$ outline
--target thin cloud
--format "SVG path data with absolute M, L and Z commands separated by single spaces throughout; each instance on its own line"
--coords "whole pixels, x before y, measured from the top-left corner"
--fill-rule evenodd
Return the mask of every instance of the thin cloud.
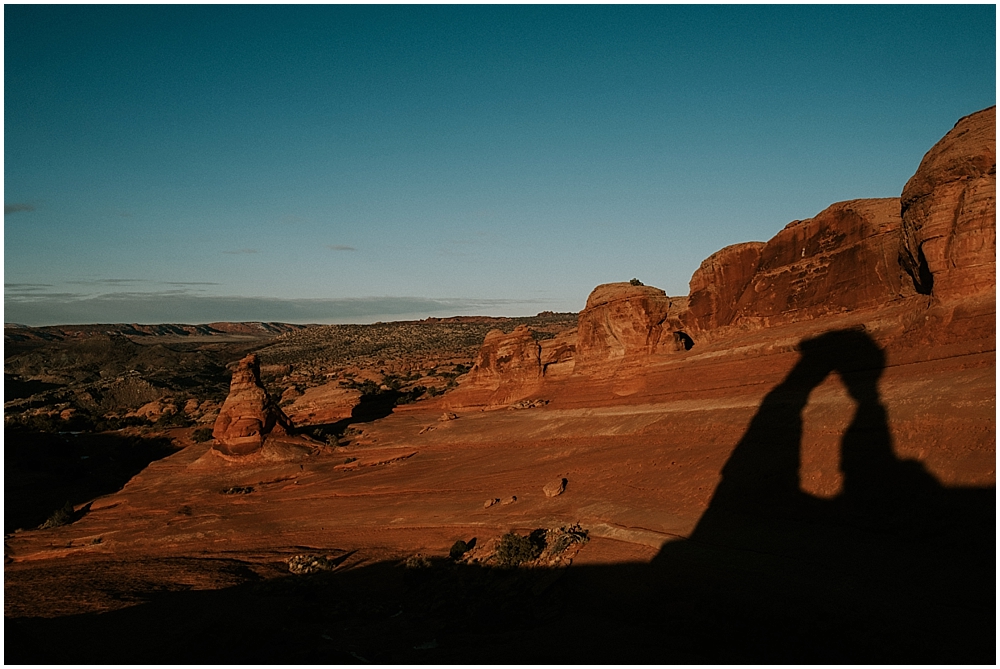
M 65 283 L 75 285 L 111 285 L 115 286 L 120 285 L 126 285 L 138 283 L 150 283 L 150 280 L 140 279 L 105 278 L 107 279 L 65 281 Z
M 29 212 L 35 210 L 35 206 L 28 203 L 13 203 L 4 205 L 4 216 L 19 212 Z
M 4 286 L 5 290 L 24 291 L 37 291 L 52 287 L 52 284 L 28 283 L 5 283 Z
M 221 253 L 233 255 L 248 254 L 257 254 L 259 250 L 246 248 L 244 249 L 232 250 L 228 251 L 224 251 Z
M 511 316 L 533 314 L 549 303 L 545 299 L 484 299 L 401 297 L 336 298 L 330 299 L 287 299 L 264 297 L 211 296 L 196 295 L 179 291 L 124 292 L 93 296 L 63 293 L 5 296 L 5 318 L 13 322 L 35 325 L 132 322 L 147 323 L 206 323 L 220 321 L 270 321 L 300 323 L 360 323 L 423 318 L 428 316 L 481 315 L 504 315 Z
M 194 281 L 192 282 L 164 282 L 164 285 L 181 286 L 200 286 L 204 285 L 207 286 L 222 285 L 221 283 L 215 282 L 198 282 Z
M 348 245 L 326 245 L 326 248 L 336 251 L 356 251 L 356 248 Z

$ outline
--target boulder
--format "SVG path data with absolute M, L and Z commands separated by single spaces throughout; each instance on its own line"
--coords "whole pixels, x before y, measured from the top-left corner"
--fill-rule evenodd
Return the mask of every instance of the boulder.
M 216 441 L 214 448 L 227 455 L 247 455 L 260 450 L 267 434 L 287 434 L 292 428 L 291 421 L 272 400 L 260 380 L 260 365 L 256 354 L 250 354 L 239 362 L 233 374 L 229 394 L 221 409 L 213 430 L 213 436 Z
M 996 161 L 996 106 L 963 117 L 923 158 L 916 172 L 903 189 L 901 200 L 902 216 L 900 261 L 912 278 L 917 290 L 945 302 L 961 298 L 995 293 Z
M 548 498 L 559 496 L 565 491 L 568 481 L 565 477 L 548 482 L 543 488 L 544 493 Z

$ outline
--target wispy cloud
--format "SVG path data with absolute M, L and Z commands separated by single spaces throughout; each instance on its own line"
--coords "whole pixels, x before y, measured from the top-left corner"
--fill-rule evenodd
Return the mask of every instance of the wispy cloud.
M 40 291 L 46 288 L 51 288 L 53 284 L 29 283 L 5 283 L 4 286 L 5 291 L 16 291 L 21 292 L 36 291 Z
M 326 245 L 326 248 L 336 251 L 355 251 L 356 249 L 355 247 L 347 245 Z
M 199 282 L 194 281 L 190 282 L 164 282 L 164 285 L 181 286 L 198 286 L 223 285 L 217 282 Z
M 80 280 L 66 281 L 65 283 L 73 285 L 109 285 L 113 286 L 134 284 L 141 283 L 150 283 L 150 280 L 143 279 L 103 278 L 105 279 L 85 280 Z
M 35 210 L 35 206 L 29 203 L 13 203 L 4 205 L 4 216 L 19 212 L 29 212 Z
M 545 307 L 549 301 L 537 299 L 486 299 L 403 297 L 380 297 L 325 299 L 287 299 L 264 297 L 204 296 L 180 289 L 148 292 L 118 292 L 95 296 L 65 293 L 5 295 L 5 320 L 32 325 L 115 322 L 168 323 L 203 323 L 219 321 L 276 321 L 301 323 L 368 322 L 422 318 L 427 316 L 482 315 L 527 315 Z
M 231 250 L 227 251 L 223 251 L 224 254 L 238 255 L 243 254 L 254 254 L 258 253 L 258 249 L 243 248 L 245 249 Z

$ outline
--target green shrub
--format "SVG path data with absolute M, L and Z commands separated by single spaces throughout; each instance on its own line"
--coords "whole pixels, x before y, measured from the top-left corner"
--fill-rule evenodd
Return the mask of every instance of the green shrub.
M 47 529 L 63 526 L 73 522 L 75 514 L 73 506 L 68 500 L 63 507 L 53 512 L 49 517 L 38 529 Z
M 531 537 L 523 537 L 515 533 L 511 532 L 502 536 L 499 541 L 494 555 L 497 565 L 501 567 L 516 567 L 523 563 L 537 559 L 544 549 L 544 536 L 540 542 L 536 536 L 537 532 L 533 532 Z

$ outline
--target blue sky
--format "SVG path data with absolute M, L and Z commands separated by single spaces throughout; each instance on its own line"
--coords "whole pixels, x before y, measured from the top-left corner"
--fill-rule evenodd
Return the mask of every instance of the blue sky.
M 5 5 L 4 230 L 5 321 L 29 324 L 243 320 L 355 322 L 454 314 L 527 315 L 543 310 L 578 311 L 595 285 L 637 277 L 674 295 L 687 293 L 688 280 L 703 258 L 729 243 L 769 239 L 789 221 L 813 216 L 833 202 L 857 197 L 897 197 L 923 155 L 960 117 L 995 104 L 995 6 L 91 6 Z

